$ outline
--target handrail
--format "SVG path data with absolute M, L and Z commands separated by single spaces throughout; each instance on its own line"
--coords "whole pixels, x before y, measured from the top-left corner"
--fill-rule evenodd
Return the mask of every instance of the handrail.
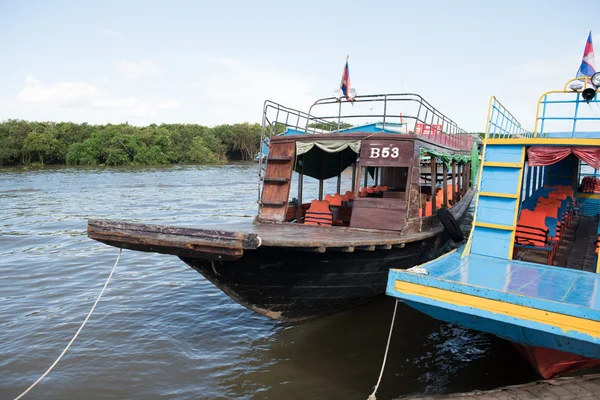
M 582 97 L 583 90 L 588 89 L 587 80 L 583 80 L 583 88 L 575 90 L 567 90 L 568 85 L 572 82 L 581 79 L 570 79 L 563 90 L 559 90 L 549 91 L 541 95 L 537 103 L 535 129 L 534 130 L 534 137 L 546 137 L 552 130 L 547 128 L 547 122 L 554 121 L 572 121 L 570 128 L 566 133 L 570 133 L 571 137 L 575 137 L 578 121 L 600 121 L 600 96 L 596 95 L 594 99 L 586 100 Z M 560 116 L 552 115 L 548 116 L 548 105 L 557 105 L 557 104 L 574 106 L 574 111 L 568 110 L 568 116 Z M 593 116 L 583 116 L 579 114 L 583 111 L 580 105 L 588 105 Z M 596 110 L 592 109 L 592 105 L 596 105 Z M 561 98 L 555 100 L 553 96 Z
M 280 134 L 288 130 L 292 130 L 307 134 L 330 133 L 339 133 L 341 129 L 341 124 L 366 119 L 378 119 L 377 123 L 381 122 L 381 132 L 384 133 L 387 126 L 392 123 L 392 119 L 399 120 L 406 128 L 406 133 L 418 133 L 429 140 L 451 147 L 459 149 L 471 149 L 473 137 L 462 129 L 452 120 L 441 113 L 419 95 L 414 93 L 404 93 L 402 94 L 377 94 L 356 96 L 353 100 L 340 99 L 333 97 L 319 99 L 310 106 L 308 113 L 267 100 L 264 102 L 263 111 L 260 151 L 258 155 L 259 174 L 259 201 L 267 162 L 264 151 L 264 147 L 268 147 L 273 136 Z M 412 113 L 402 113 L 397 114 L 391 111 L 391 104 L 399 104 L 415 108 L 416 112 Z M 337 114 L 316 115 L 315 110 L 320 110 L 327 105 L 337 105 Z M 359 110 L 361 103 L 371 105 L 368 113 Z M 406 120 L 414 124 L 414 128 L 409 132 Z M 383 111 L 373 110 L 378 105 L 382 105 Z

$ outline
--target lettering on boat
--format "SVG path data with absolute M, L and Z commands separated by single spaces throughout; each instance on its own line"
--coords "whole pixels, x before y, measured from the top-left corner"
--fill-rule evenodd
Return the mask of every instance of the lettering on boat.
M 370 149 L 370 154 L 369 158 L 398 158 L 400 154 L 400 148 L 396 147 L 390 145 L 389 147 L 383 147 L 383 148 L 372 146 Z

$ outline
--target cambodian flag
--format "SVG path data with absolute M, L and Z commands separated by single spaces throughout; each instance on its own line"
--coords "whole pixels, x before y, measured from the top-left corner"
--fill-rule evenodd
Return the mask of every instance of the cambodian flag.
M 592 40 L 592 33 L 590 30 L 589 36 L 587 40 L 585 48 L 581 65 L 577 73 L 576 78 L 585 77 L 590 77 L 596 72 L 595 67 L 595 61 L 593 45 Z
M 350 87 L 350 80 L 349 69 L 348 60 L 349 56 L 347 56 L 340 86 L 340 88 L 342 91 L 347 100 L 353 100 L 349 97 Z

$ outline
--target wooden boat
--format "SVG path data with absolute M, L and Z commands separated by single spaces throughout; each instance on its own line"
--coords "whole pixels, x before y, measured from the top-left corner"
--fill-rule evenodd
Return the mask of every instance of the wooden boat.
M 417 94 L 357 96 L 352 103 L 334 98 L 318 100 L 307 114 L 270 102 L 264 104 L 262 142 L 269 148 L 268 157 L 259 156 L 259 210 L 254 222 L 185 228 L 105 220 L 89 220 L 88 226 L 89 237 L 117 247 L 141 251 L 171 254 L 179 257 L 237 302 L 260 314 L 277 320 L 296 321 L 331 313 L 369 300 L 384 293 L 389 267 L 405 268 L 436 257 L 445 251 L 450 235 L 460 236 L 456 223 L 466 214 L 473 195 L 471 184 L 471 161 L 473 157 L 472 138 Z M 414 114 L 403 113 L 401 121 L 428 133 L 398 132 L 399 114 L 392 109 L 398 104 L 414 110 Z M 421 157 L 428 153 L 435 162 L 428 161 L 435 188 L 421 178 Z M 339 126 L 353 122 L 358 127 L 344 131 L 318 132 L 318 126 Z M 381 123 L 361 125 L 365 105 L 373 111 L 370 117 L 380 119 Z M 338 111 L 331 116 L 325 113 L 316 114 L 316 108 L 332 106 Z M 446 208 L 445 218 L 446 230 L 437 215 L 440 208 Z M 290 129 L 305 131 L 301 134 L 275 135 Z
M 389 274 L 387 294 L 400 299 L 410 306 L 438 319 L 496 335 L 512 342 L 543 378 L 548 378 L 600 364 L 600 263 L 598 259 L 600 202 L 600 182 L 598 172 L 600 165 L 600 117 L 593 109 L 599 106 L 598 87 L 583 84 L 575 91 L 570 80 L 562 90 L 547 92 L 539 99 L 535 131 L 526 132 L 518 122 L 495 98 L 491 99 L 475 209 L 474 224 L 468 241 L 462 248 L 423 265 L 404 271 L 392 269 Z M 600 87 L 600 73 L 593 79 Z

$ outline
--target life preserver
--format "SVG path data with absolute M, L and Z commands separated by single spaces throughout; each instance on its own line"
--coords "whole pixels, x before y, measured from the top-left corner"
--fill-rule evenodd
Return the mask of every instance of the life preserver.
M 450 237 L 454 242 L 460 242 L 464 240 L 464 235 L 459 226 L 457 222 L 453 216 L 447 208 L 440 208 L 437 212 L 437 216 L 444 227 L 446 231 Z

